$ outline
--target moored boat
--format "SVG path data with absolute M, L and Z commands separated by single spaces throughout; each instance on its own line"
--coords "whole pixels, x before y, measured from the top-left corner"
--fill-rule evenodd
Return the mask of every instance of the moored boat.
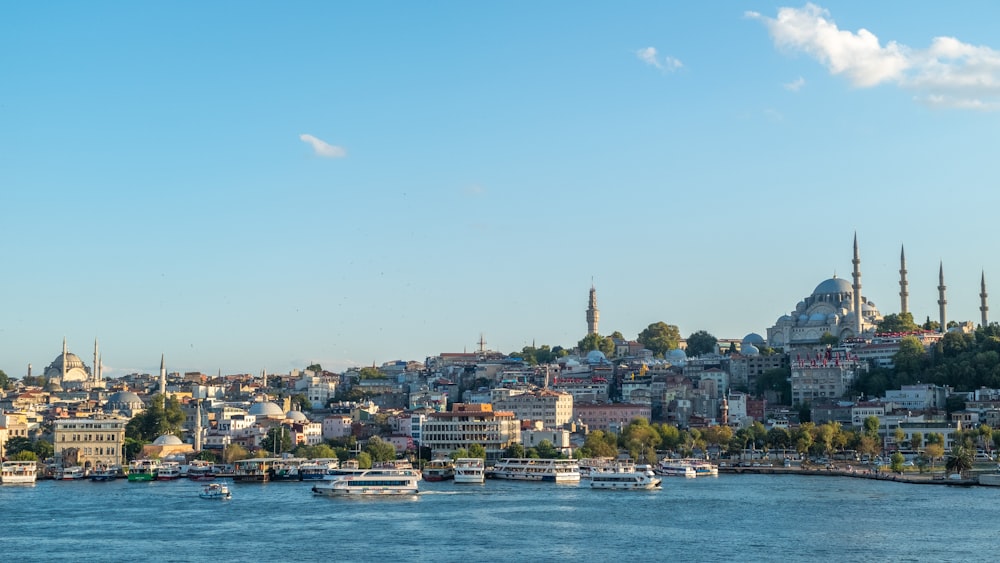
M 455 461 L 454 474 L 454 479 L 455 483 L 465 483 L 480 484 L 484 483 L 485 473 L 485 467 L 483 458 L 459 458 Z
M 89 476 L 89 480 L 96 482 L 110 481 L 115 480 L 118 476 L 118 469 L 112 466 L 108 467 L 102 466 L 98 466 L 90 471 Z
M 694 468 L 681 460 L 675 460 L 665 459 L 660 461 L 655 470 L 655 474 L 663 476 L 676 476 L 688 478 L 695 478 L 697 474 Z
M 80 480 L 85 477 L 85 471 L 83 467 L 79 466 L 71 466 L 62 469 L 57 475 L 57 479 L 71 481 Z
M 331 474 L 335 470 L 339 468 L 339 463 L 337 459 L 331 459 L 324 458 L 307 461 L 298 466 L 298 476 L 299 480 L 304 481 L 320 480 Z
M 178 480 L 181 476 L 181 465 L 175 462 L 166 462 L 161 464 L 156 471 L 156 480 L 161 481 Z
M 418 493 L 418 482 L 420 478 L 420 473 L 413 469 L 369 469 L 355 475 L 332 476 L 317 483 L 312 488 L 312 492 L 319 496 L 388 495 L 414 495 Z
M 216 500 L 227 500 L 231 499 L 231 493 L 227 485 L 223 483 L 210 483 L 204 487 L 202 491 L 199 493 L 199 497 L 203 499 Z
M 35 484 L 37 477 L 37 462 L 33 461 L 19 461 L 12 460 L 8 461 L 4 461 L 0 467 L 0 483 L 5 484 Z
M 449 480 L 455 478 L 455 463 L 447 459 L 436 459 L 429 462 L 423 468 L 422 474 L 424 481 L 435 482 Z
M 539 481 L 556 482 L 580 482 L 579 466 L 575 460 L 567 459 L 502 458 L 485 474 L 489 477 L 499 479 Z
M 129 469 L 127 479 L 131 482 L 147 482 L 155 480 L 159 464 L 156 460 L 146 459 L 134 460 L 129 463 Z
M 630 463 L 620 463 L 612 467 L 593 470 L 590 476 L 590 487 L 596 489 L 637 490 L 649 490 L 660 486 L 662 480 L 658 478 L 649 466 L 638 467 Z

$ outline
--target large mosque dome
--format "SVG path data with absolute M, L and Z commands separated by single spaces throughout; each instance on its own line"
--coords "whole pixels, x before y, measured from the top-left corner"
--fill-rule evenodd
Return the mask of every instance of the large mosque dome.
M 276 404 L 272 402 L 262 402 L 260 403 L 254 403 L 249 410 L 249 414 L 259 417 L 267 418 L 284 419 L 285 417 L 285 412 Z
M 166 434 L 160 436 L 153 441 L 153 445 L 157 446 L 176 445 L 182 445 L 183 443 L 178 437 L 171 434 Z
M 105 413 L 111 413 L 118 412 L 124 414 L 133 415 L 141 411 L 145 408 L 145 404 L 137 394 L 127 391 L 118 391 L 109 396 L 103 408 Z
M 848 280 L 835 277 L 823 281 L 818 285 L 816 287 L 812 294 L 812 296 L 838 294 L 852 294 L 853 292 L 852 284 Z

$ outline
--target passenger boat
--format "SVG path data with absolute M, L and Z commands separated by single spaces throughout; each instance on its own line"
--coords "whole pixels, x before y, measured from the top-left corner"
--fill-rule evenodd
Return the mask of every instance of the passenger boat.
M 4 461 L 0 467 L 0 483 L 5 484 L 35 484 L 37 477 L 37 461 L 15 461 Z
M 161 481 L 166 481 L 180 479 L 181 475 L 181 465 L 175 462 L 164 462 L 156 471 L 156 480 Z
M 85 476 L 85 472 L 82 466 L 72 466 L 61 469 L 56 479 L 63 480 L 82 480 Z
M 331 474 L 335 470 L 339 468 L 339 463 L 337 459 L 331 459 L 323 458 L 309 461 L 302 463 L 298 468 L 298 477 L 300 481 L 305 481 L 320 480 Z
M 114 467 L 109 467 L 99 466 L 89 472 L 89 479 L 94 482 L 113 481 L 118 477 L 118 470 Z
M 454 474 L 454 479 L 455 483 L 467 483 L 480 484 L 484 483 L 485 473 L 485 467 L 483 458 L 459 458 L 455 461 Z
M 615 469 L 620 464 L 627 464 L 634 468 L 633 463 L 629 460 L 625 459 L 621 460 L 616 460 L 610 457 L 599 457 L 597 458 L 585 458 L 578 460 L 579 469 L 582 480 L 589 479 L 593 473 Z
M 630 463 L 620 463 L 612 467 L 604 469 L 597 469 L 592 472 L 590 478 L 590 485 L 592 489 L 644 490 L 653 489 L 660 486 L 662 480 L 658 478 L 649 466 L 638 467 Z
M 127 478 L 129 482 L 147 482 L 155 480 L 159 464 L 156 460 L 144 459 L 139 460 L 134 460 L 129 463 L 129 470 Z
M 199 493 L 199 497 L 203 499 L 216 500 L 227 500 L 231 499 L 231 493 L 227 485 L 223 483 L 210 483 L 204 487 L 202 491 Z
M 360 469 L 359 462 L 355 459 L 349 459 L 351 460 L 346 460 L 336 468 L 329 470 L 328 475 L 323 478 L 325 479 L 330 479 L 350 475 L 357 475 L 367 470 Z
M 420 473 L 412 469 L 369 469 L 355 475 L 345 475 L 323 480 L 312 487 L 312 493 L 321 496 L 383 495 L 413 495 L 418 493 L 418 482 L 420 478 Z
M 683 460 L 695 470 L 696 476 L 700 477 L 709 476 L 718 476 L 718 466 L 707 461 L 696 459 L 688 459 Z
M 299 469 L 301 464 L 307 461 L 303 458 L 279 458 L 272 462 L 269 471 L 269 481 L 300 481 Z
M 214 479 L 216 475 L 214 467 L 211 463 L 204 462 L 200 463 L 195 462 L 188 467 L 186 477 L 192 480 L 209 480 Z
M 449 480 L 454 478 L 455 474 L 455 464 L 451 460 L 443 459 L 436 459 L 429 462 L 423 469 L 422 473 L 424 481 L 435 482 Z
M 579 466 L 575 460 L 567 459 L 502 458 L 486 473 L 489 477 L 499 479 L 559 482 L 580 482 Z
M 690 465 L 682 460 L 675 460 L 665 459 L 660 461 L 655 471 L 656 475 L 667 476 L 676 476 L 688 478 L 695 478 L 697 474 L 694 468 Z

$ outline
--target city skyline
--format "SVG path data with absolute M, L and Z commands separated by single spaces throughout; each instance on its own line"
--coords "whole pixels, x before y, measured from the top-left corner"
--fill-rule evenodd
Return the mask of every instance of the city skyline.
M 588 289 L 596 287 L 602 335 L 618 330 L 630 339 L 657 320 L 727 339 L 762 333 L 825 278 L 851 276 L 851 238 L 858 233 L 864 293 L 884 315 L 899 312 L 898 251 L 905 245 L 910 310 L 918 322 L 937 318 L 938 267 L 943 263 L 950 320 L 979 322 L 980 277 L 1000 283 L 987 229 L 998 196 L 990 181 L 991 143 L 1000 101 L 1000 56 L 992 28 L 1000 6 L 969 1 L 940 6 L 891 6 L 849 2 L 682 6 L 643 2 L 620 6 L 515 3 L 510 5 L 341 6 L 315 2 L 286 6 L 62 4 L 57 10 L 15 4 L 0 9 L 0 68 L 9 82 L 0 96 L 0 202 L 6 213 L 4 304 L 0 318 L 0 367 L 13 377 L 40 372 L 60 353 L 62 338 L 87 364 L 94 339 L 99 338 L 107 376 L 156 371 L 162 353 L 170 371 L 284 372 L 316 362 L 331 370 L 473 349 L 483 333 L 490 348 L 508 353 L 530 344 L 572 346 L 585 335 Z

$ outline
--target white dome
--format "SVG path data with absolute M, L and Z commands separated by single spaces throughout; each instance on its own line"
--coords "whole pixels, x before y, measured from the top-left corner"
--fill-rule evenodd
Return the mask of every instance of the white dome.
M 588 353 L 586 359 L 587 363 L 592 364 L 596 364 L 607 363 L 608 361 L 604 353 L 598 350 L 593 350 Z
M 171 434 L 166 434 L 160 436 L 153 441 L 153 445 L 159 446 L 172 445 L 182 445 L 183 443 L 179 438 Z
M 264 402 L 262 403 L 254 403 L 250 408 L 248 412 L 253 415 L 262 417 L 273 418 L 284 418 L 285 414 L 281 407 L 272 402 Z
M 305 414 L 300 411 L 292 410 L 286 413 L 286 418 L 293 421 L 298 422 L 307 422 L 308 420 Z

